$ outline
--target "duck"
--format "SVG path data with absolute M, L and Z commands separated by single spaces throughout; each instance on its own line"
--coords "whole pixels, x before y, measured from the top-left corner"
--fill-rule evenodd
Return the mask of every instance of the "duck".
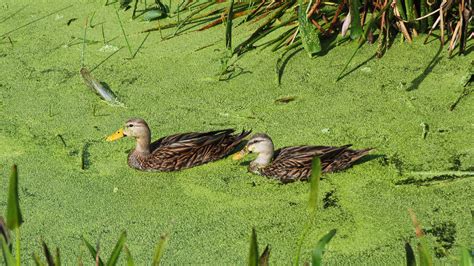
M 274 151 L 274 145 L 272 139 L 267 134 L 259 133 L 252 136 L 242 150 L 232 156 L 232 160 L 240 160 L 249 153 L 256 153 L 257 157 L 248 165 L 248 171 L 252 173 L 257 174 L 281 181 L 283 183 L 289 183 L 297 181 L 307 181 L 311 175 L 313 158 L 317 156 L 321 161 L 321 167 L 322 173 L 327 173 L 341 171 L 350 167 L 360 159 L 369 153 L 373 148 L 357 150 L 350 149 L 351 144 L 336 147 L 332 146 L 296 146 L 284 147 Z
M 234 152 L 244 140 L 251 132 L 244 130 L 239 134 L 233 134 L 235 129 L 226 129 L 207 132 L 193 132 L 176 134 L 163 137 L 151 143 L 151 131 L 146 121 L 140 118 L 133 118 L 126 121 L 124 127 L 119 129 L 114 133 L 107 137 L 106 141 L 114 141 L 126 137 L 134 138 L 136 142 L 136 147 L 128 155 L 128 165 L 132 168 L 143 171 L 161 171 L 165 172 L 176 171 L 200 165 L 221 159 Z

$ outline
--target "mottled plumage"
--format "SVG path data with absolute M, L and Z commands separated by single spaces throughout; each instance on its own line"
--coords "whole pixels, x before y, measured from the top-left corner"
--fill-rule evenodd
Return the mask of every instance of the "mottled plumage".
M 279 180 L 284 183 L 307 180 L 311 174 L 312 161 L 315 156 L 319 156 L 321 160 L 322 173 L 333 172 L 343 170 L 351 166 L 358 160 L 367 154 L 372 149 L 353 150 L 348 148 L 352 145 L 346 145 L 338 147 L 324 146 L 298 146 L 286 147 L 273 151 L 273 144 L 270 137 L 265 134 L 255 134 L 249 141 L 244 149 L 241 153 L 246 151 L 258 153 L 257 158 L 249 164 L 249 170 L 251 172 Z
M 219 130 L 210 132 L 194 132 L 178 134 L 164 137 L 150 144 L 150 131 L 146 122 L 141 119 L 132 119 L 127 121 L 122 133 L 123 136 L 131 136 L 136 138 L 137 142 L 137 147 L 128 154 L 128 163 L 130 167 L 145 171 L 175 171 L 196 166 L 220 159 L 224 157 L 234 150 L 250 132 L 244 130 L 239 134 L 233 134 L 234 130 L 230 129 Z

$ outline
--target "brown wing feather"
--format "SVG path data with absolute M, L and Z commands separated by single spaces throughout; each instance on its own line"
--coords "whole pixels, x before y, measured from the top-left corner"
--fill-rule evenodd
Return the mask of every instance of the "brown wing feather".
M 356 150 L 349 149 L 350 144 L 339 147 L 323 146 L 304 146 L 286 147 L 276 151 L 274 157 L 272 164 L 262 169 L 261 172 L 264 175 L 276 178 L 280 180 L 284 183 L 288 183 L 298 180 L 307 180 L 311 175 L 312 160 L 315 156 L 319 156 L 321 160 L 322 173 L 337 171 L 345 169 L 351 166 L 356 161 L 368 153 L 372 149 Z
M 202 133 L 196 132 L 172 135 L 160 139 L 152 144 L 152 156 L 146 160 L 146 168 L 164 171 L 171 171 L 178 170 L 195 166 L 220 159 L 224 157 L 248 135 L 251 131 L 242 131 L 240 135 L 232 134 L 234 129 L 226 129 L 215 131 Z

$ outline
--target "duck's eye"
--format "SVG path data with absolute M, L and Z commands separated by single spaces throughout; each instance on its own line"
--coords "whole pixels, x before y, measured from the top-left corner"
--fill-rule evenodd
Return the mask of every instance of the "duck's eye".
M 128 127 L 133 127 L 133 124 L 129 124 Z

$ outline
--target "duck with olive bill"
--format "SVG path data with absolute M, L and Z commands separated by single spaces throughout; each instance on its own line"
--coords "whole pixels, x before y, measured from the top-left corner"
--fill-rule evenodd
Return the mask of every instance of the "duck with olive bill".
M 351 144 L 338 147 L 328 146 L 297 146 L 285 147 L 274 151 L 274 145 L 272 139 L 266 134 L 259 133 L 251 137 L 244 148 L 239 152 L 233 155 L 233 160 L 240 160 L 249 153 L 256 153 L 258 157 L 249 163 L 248 170 L 250 172 L 279 180 L 283 183 L 288 183 L 296 181 L 306 181 L 311 175 L 313 157 L 319 157 L 321 161 L 321 168 L 323 173 L 340 171 L 350 167 L 361 158 L 368 154 L 371 148 L 356 150 L 350 149 Z
M 133 168 L 144 171 L 175 171 L 200 165 L 221 159 L 233 152 L 250 132 L 244 130 L 239 134 L 234 134 L 234 129 L 228 129 L 206 132 L 194 132 L 177 134 L 163 137 L 154 142 L 151 142 L 151 132 L 149 126 L 143 119 L 136 118 L 126 121 L 125 126 L 106 138 L 107 141 L 114 141 L 124 137 L 130 137 L 135 139 L 136 143 L 135 149 L 130 152 L 128 156 L 128 165 Z

